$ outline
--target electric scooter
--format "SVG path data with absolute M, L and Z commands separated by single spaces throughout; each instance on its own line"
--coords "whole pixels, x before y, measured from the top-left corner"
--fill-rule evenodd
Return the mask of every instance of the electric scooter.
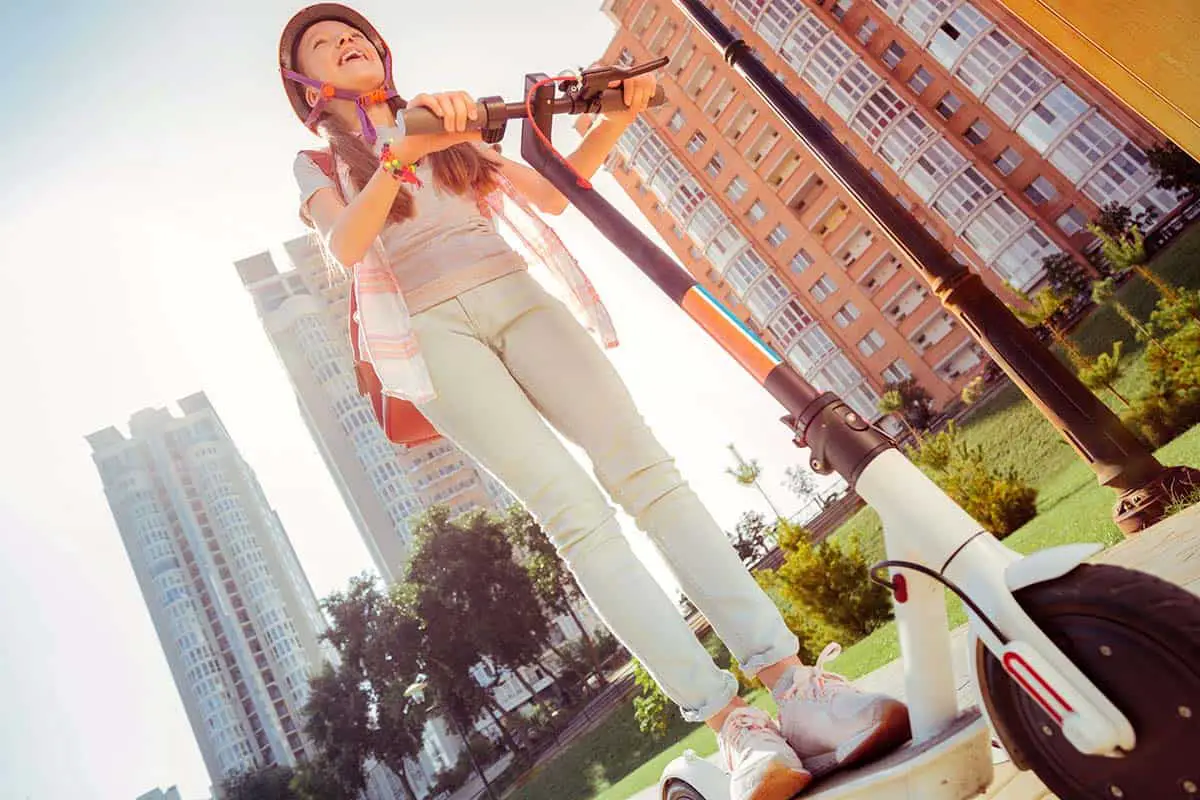
M 1101 545 L 1071 544 L 1023 556 L 1005 546 L 966 513 L 904 456 L 888 436 L 832 393 L 818 391 L 690 275 L 574 173 L 549 142 L 555 114 L 591 114 L 624 107 L 621 92 L 611 84 L 667 64 L 661 59 L 625 69 L 601 66 L 564 76 L 527 75 L 525 101 L 508 103 L 496 96 L 479 101 L 477 126 L 486 141 L 499 142 L 510 119 L 522 119 L 522 155 L 767 390 L 789 412 L 783 419 L 798 446 L 808 446 L 813 471 L 840 474 L 882 517 L 888 559 L 874 566 L 871 577 L 891 589 L 902 651 L 912 734 L 910 743 L 871 765 L 835 775 L 805 791 L 805 798 L 964 800 L 983 791 L 993 779 L 990 727 L 1018 767 L 1030 770 L 1062 800 L 1128 798 L 1159 800 L 1200 797 L 1200 598 L 1150 575 L 1114 566 L 1085 564 Z M 663 800 L 728 800 L 729 779 L 719 768 L 692 756 L 669 764 L 660 783 Z M 956 699 L 944 590 L 957 594 L 968 610 L 973 681 L 979 705 L 960 713 Z M 425 108 L 403 112 L 405 130 L 415 134 L 442 131 L 441 121 Z M 664 101 L 661 88 L 652 105 Z

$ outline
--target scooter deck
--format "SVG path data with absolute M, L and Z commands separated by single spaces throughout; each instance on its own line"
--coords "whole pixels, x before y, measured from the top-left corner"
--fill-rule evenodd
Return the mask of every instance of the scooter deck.
M 994 778 L 990 731 L 978 708 L 972 707 L 963 711 L 959 718 L 937 737 L 917 744 L 909 744 L 887 756 L 861 768 L 837 773 L 811 786 L 798 796 L 799 800 L 941 800 L 965 800 L 983 794 Z

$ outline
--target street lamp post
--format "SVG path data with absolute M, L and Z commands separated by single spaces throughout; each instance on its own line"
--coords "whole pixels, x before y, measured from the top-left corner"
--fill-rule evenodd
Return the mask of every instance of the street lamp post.
M 1096 474 L 1098 481 L 1120 493 L 1113 513 L 1116 524 L 1127 534 L 1143 529 L 1163 517 L 1177 489 L 1200 484 L 1200 472 L 1186 467 L 1165 468 L 1121 422 L 1119 418 L 1041 343 L 986 286 L 979 275 L 965 268 L 886 191 L 836 138 L 752 52 L 750 47 L 730 30 L 702 0 L 674 0 L 684 13 L 747 81 L 918 270 L 948 310 L 956 316 Z
M 446 708 L 446 714 L 454 727 L 456 733 L 462 741 L 473 769 L 482 782 L 487 797 L 493 800 L 498 800 L 497 796 L 491 786 L 484 771 L 478 762 L 471 748 L 468 736 L 462 727 L 452 709 Z M 405 689 L 404 696 L 414 701 L 418 704 L 423 704 L 425 691 L 428 685 L 428 678 L 423 674 L 419 674 L 411 685 Z

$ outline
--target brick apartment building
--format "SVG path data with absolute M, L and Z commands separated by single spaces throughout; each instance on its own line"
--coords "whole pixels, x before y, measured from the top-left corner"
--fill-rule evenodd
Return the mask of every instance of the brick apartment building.
M 1043 278 L 1041 261 L 1061 250 L 1080 256 L 1093 239 L 1084 226 L 1111 199 L 1164 215 L 1176 207 L 1179 198 L 1156 187 L 1144 150 L 1161 139 L 1153 129 L 1045 44 L 998 4 L 989 0 L 717 0 L 709 4 L 898 200 L 962 263 L 981 273 L 994 291 L 1035 288 Z M 878 419 L 877 402 L 885 384 L 913 376 L 942 404 L 953 397 L 984 361 L 981 350 L 874 225 L 670 0 L 606 0 L 602 9 L 618 27 L 605 59 L 625 63 L 668 55 L 672 60 L 661 76 L 669 101 L 631 126 L 608 161 L 610 171 L 668 242 L 684 265 L 819 388 L 838 392 L 862 414 Z

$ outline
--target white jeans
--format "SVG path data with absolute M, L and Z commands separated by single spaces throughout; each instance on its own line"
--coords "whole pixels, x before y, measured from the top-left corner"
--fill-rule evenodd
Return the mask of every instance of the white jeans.
M 546 531 L 594 608 L 617 638 L 639 659 L 689 721 L 704 721 L 725 707 L 738 691 L 734 676 L 718 668 L 621 533 L 608 498 L 552 432 L 550 425 L 589 454 L 599 483 L 661 550 L 682 590 L 710 622 L 748 675 L 797 652 L 798 644 L 777 609 L 740 562 L 725 535 L 680 475 L 672 460 L 647 427 L 612 364 L 568 309 L 524 271 L 492 281 L 414 316 L 414 323 L 438 396 L 420 408 L 439 431 L 471 455 L 518 498 Z

